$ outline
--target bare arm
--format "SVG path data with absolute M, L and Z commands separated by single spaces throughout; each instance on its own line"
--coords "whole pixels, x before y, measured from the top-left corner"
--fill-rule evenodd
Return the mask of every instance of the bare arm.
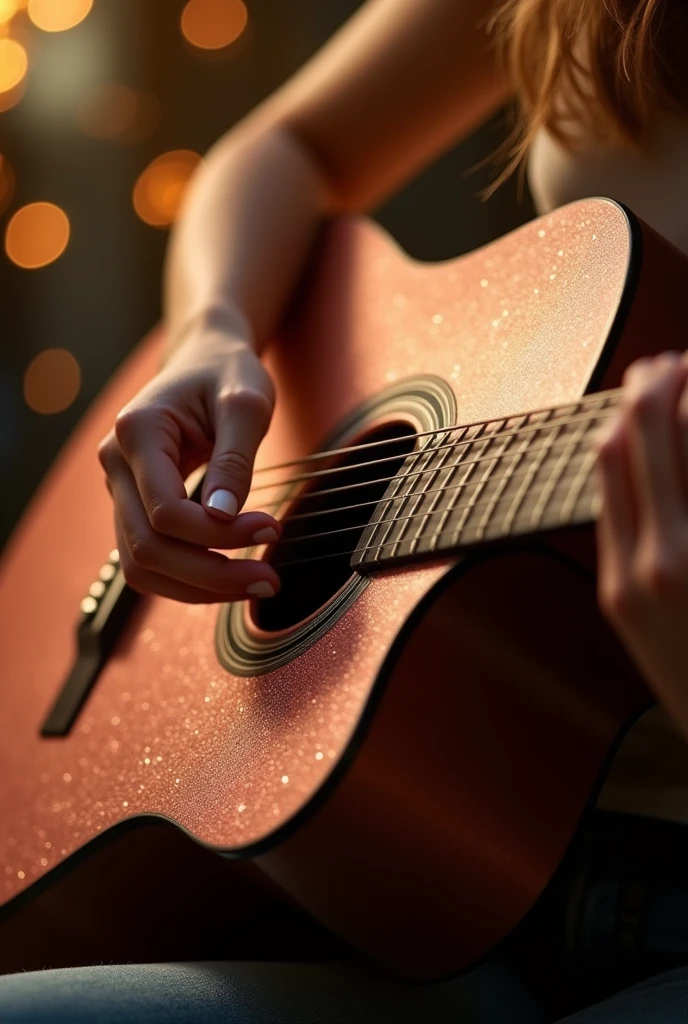
M 493 3 L 484 0 L 370 0 L 301 71 L 214 147 L 196 180 L 171 246 L 166 278 L 166 319 L 173 346 L 199 321 L 239 331 L 259 349 L 272 332 L 300 271 L 314 232 L 323 217 L 339 211 L 363 211 L 377 204 L 498 107 L 508 95 L 507 83 L 499 71 L 485 25 Z

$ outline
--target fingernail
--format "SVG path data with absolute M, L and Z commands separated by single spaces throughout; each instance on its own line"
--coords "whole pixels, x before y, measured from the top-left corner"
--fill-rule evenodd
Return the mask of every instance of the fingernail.
M 231 491 L 223 489 L 216 489 L 209 497 L 206 504 L 207 508 L 211 508 L 222 512 L 229 516 L 236 516 L 238 509 L 238 499 Z
M 253 542 L 257 544 L 268 544 L 277 541 L 278 537 L 277 531 L 271 527 L 265 527 L 256 531 L 253 536 Z
M 248 595 L 265 598 L 273 597 L 275 594 L 275 590 L 269 582 L 265 581 L 258 581 L 247 586 L 246 591 Z

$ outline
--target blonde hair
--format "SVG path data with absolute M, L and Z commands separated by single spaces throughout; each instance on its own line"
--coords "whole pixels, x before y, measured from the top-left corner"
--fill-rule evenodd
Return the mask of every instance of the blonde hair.
M 545 128 L 568 150 L 576 146 L 576 128 L 583 124 L 587 138 L 639 147 L 657 109 L 688 112 L 688 0 L 505 0 L 490 21 L 519 97 L 519 119 L 515 130 L 500 153 L 508 162 L 495 187 L 520 166 L 538 129 Z

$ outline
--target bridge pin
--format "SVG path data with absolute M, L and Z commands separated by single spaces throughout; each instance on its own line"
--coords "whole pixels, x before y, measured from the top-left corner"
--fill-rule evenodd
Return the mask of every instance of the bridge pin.
M 80 610 L 84 616 L 89 617 L 93 615 L 97 611 L 98 603 L 95 598 L 91 596 L 87 596 L 81 601 Z
M 89 588 L 89 594 L 93 599 L 99 600 L 104 594 L 106 589 L 106 585 L 102 580 L 98 580 L 93 583 Z

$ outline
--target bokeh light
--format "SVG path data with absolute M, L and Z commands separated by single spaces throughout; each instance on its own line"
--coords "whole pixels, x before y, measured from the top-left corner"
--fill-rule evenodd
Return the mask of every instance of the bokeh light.
M 5 93 L 9 93 L 16 89 L 25 77 L 28 65 L 28 60 L 26 50 L 17 40 L 3 37 L 0 41 L 0 96 Z
M 160 104 L 154 94 L 144 90 L 137 90 L 118 82 L 106 82 L 84 99 L 78 114 L 78 120 L 83 131 L 89 136 L 100 139 L 107 139 L 130 144 L 135 144 L 147 140 L 155 131 L 160 121 Z
M 175 221 L 189 179 L 201 161 L 200 154 L 187 150 L 178 150 L 163 154 L 154 160 L 144 171 L 136 182 L 133 195 L 133 201 L 136 212 L 143 221 L 155 227 L 167 227 Z
M 18 4 L 17 0 L 0 0 L 0 24 L 7 24 L 14 16 L 18 9 Z
M 55 204 L 44 202 L 36 202 L 20 208 L 9 221 L 5 236 L 5 248 L 8 256 L 17 265 L 26 269 L 37 269 L 51 263 L 63 253 L 69 241 L 70 227 L 67 215 Z
M 29 0 L 28 7 L 28 15 L 36 26 L 46 32 L 60 32 L 72 28 L 84 20 L 89 13 L 93 5 L 93 0 Z
M 241 36 L 247 24 L 248 12 L 244 0 L 189 0 L 183 10 L 181 18 L 181 28 L 184 36 L 193 46 L 206 50 L 216 50 L 228 46 Z
M 33 358 L 24 374 L 23 391 L 26 403 L 36 412 L 43 414 L 53 414 L 61 412 L 70 406 L 79 393 L 81 382 L 81 371 L 76 358 L 67 350 L 59 348 L 45 349 Z
M 12 167 L 9 163 L 6 157 L 0 154 L 0 216 L 8 208 L 14 196 L 16 184 L 16 177 Z

